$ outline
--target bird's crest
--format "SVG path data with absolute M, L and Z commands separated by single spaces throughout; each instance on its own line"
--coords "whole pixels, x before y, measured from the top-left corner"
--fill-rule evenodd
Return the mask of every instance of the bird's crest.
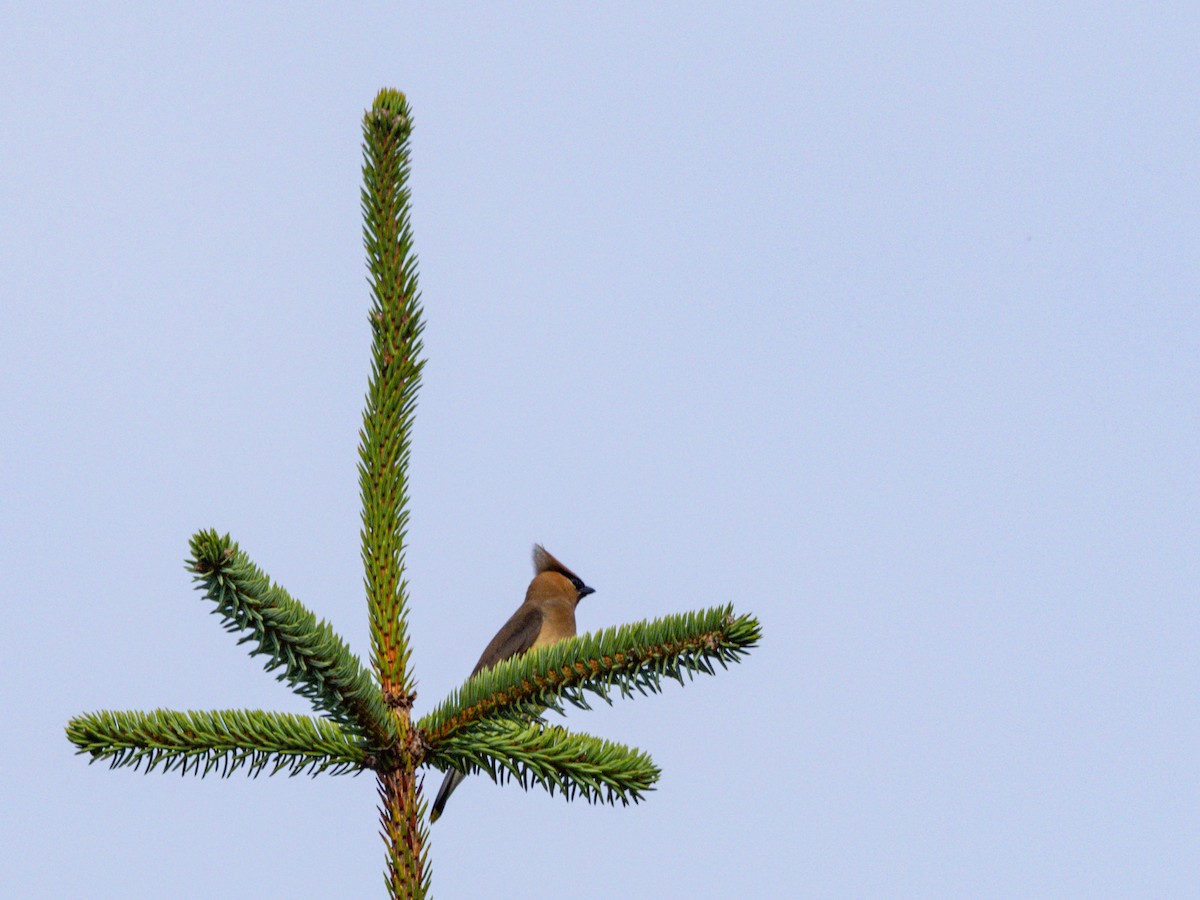
M 535 544 L 533 548 L 533 561 L 536 574 L 541 574 L 545 572 L 557 572 L 563 575 L 577 585 L 582 585 L 582 581 L 577 575 L 562 564 L 540 544 Z

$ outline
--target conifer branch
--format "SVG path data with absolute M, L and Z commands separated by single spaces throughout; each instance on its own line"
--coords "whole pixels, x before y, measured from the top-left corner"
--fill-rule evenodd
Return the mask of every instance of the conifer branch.
M 402 753 L 379 771 L 380 817 L 388 854 L 387 888 L 392 898 L 420 898 L 428 895 L 430 874 L 426 856 L 427 834 L 416 772 L 420 745 L 410 727 L 415 690 L 409 667 L 411 653 L 408 634 L 404 547 L 409 517 L 407 473 L 416 400 L 422 368 L 420 335 L 423 328 L 410 221 L 409 148 L 412 120 L 406 97 L 394 89 L 381 89 L 363 120 L 363 185 L 361 199 L 371 295 L 372 363 L 359 446 L 359 479 L 362 508 L 361 538 L 372 647 L 372 664 L 386 705 L 393 716 Z
M 431 874 L 425 849 L 429 837 L 426 823 L 426 804 L 417 788 L 417 776 L 414 768 L 407 766 L 389 768 L 378 773 L 382 835 L 385 839 L 388 862 L 385 883 L 391 897 L 417 900 L 429 895 Z
M 475 722 L 443 740 L 427 759 L 428 764 L 441 769 L 454 768 L 465 773 L 483 771 L 500 784 L 511 779 L 527 790 L 535 784 L 546 788 L 553 795 L 557 789 L 568 801 L 578 795 L 589 802 L 627 803 L 640 801 L 659 778 L 660 771 L 644 752 L 588 735 L 571 732 L 561 727 L 501 718 Z
M 105 711 L 77 716 L 67 724 L 67 738 L 79 748 L 78 753 L 91 755 L 91 762 L 108 761 L 111 767 L 145 768 L 147 773 L 160 766 L 166 771 L 206 775 L 215 770 L 223 778 L 244 767 L 252 777 L 267 769 L 270 775 L 286 770 L 290 775 L 327 772 L 333 774 L 356 773 L 370 764 L 367 754 L 361 745 L 334 722 L 313 717 L 245 710 L 201 711 L 181 712 L 161 709 L 150 712 L 130 711 Z
M 513 658 L 474 676 L 417 724 L 433 752 L 439 751 L 441 743 L 469 724 L 498 715 L 520 721 L 548 707 L 561 710 L 562 701 L 587 709 L 589 692 L 610 703 L 614 687 L 622 696 L 660 692 L 664 677 L 683 682 L 683 676 L 693 677 L 696 672 L 714 674 L 714 663 L 725 667 L 740 660 L 761 638 L 759 622 L 750 615 L 734 616 L 731 605 L 702 611 L 668 616 L 654 621 L 620 626 L 562 641 Z
M 363 122 L 364 149 L 362 207 L 371 292 L 372 365 L 359 448 L 359 478 L 362 503 L 362 549 L 372 637 L 372 661 L 388 706 L 403 709 L 406 718 L 412 704 L 413 684 L 407 671 L 410 655 L 405 604 L 404 541 L 409 519 L 407 473 L 417 392 L 422 368 L 420 335 L 423 330 L 409 207 L 409 140 L 412 124 L 410 111 L 403 93 L 387 89 L 380 91 Z
M 268 655 L 265 670 L 283 669 L 276 677 L 312 702 L 315 708 L 352 733 L 361 735 L 377 746 L 387 746 L 395 741 L 395 724 L 382 701 L 380 691 L 359 660 L 327 624 L 267 578 L 229 538 L 210 530 L 197 533 L 191 540 L 192 556 L 187 565 L 207 598 L 213 601 L 227 631 L 248 631 L 240 642 L 255 642 L 250 655 Z

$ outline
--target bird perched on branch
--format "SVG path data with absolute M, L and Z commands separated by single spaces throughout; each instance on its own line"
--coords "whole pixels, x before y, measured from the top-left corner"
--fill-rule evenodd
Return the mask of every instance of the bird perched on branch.
M 522 604 L 489 643 L 470 675 L 535 648 L 553 643 L 576 635 L 575 609 L 580 600 L 595 592 L 540 545 L 535 545 L 532 552 L 535 573 Z M 432 807 L 430 822 L 439 818 L 449 797 L 466 776 L 461 771 L 449 770 L 446 775 Z

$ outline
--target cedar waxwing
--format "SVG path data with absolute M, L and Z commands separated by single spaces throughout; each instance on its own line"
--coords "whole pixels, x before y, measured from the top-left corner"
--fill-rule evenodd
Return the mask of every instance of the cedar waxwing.
M 475 674 L 502 661 L 536 648 L 576 635 L 575 609 L 580 600 L 595 591 L 539 545 L 534 545 L 533 552 L 535 575 L 528 588 L 524 602 L 504 625 L 487 646 L 471 674 Z M 449 770 L 434 801 L 430 817 L 431 822 L 438 820 L 450 795 L 466 776 L 457 770 Z

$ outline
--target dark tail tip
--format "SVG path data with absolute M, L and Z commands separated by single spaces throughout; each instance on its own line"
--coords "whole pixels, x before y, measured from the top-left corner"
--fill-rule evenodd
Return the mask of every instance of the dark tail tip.
M 450 796 L 458 785 L 466 777 L 456 770 L 448 770 L 432 806 L 429 820 L 431 824 L 439 819 Z

